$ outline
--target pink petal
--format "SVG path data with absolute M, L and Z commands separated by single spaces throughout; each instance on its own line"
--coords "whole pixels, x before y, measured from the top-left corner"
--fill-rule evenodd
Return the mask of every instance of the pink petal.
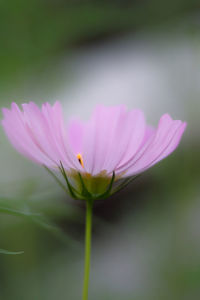
M 23 112 L 20 111 L 18 107 L 14 102 L 11 107 L 11 110 L 3 110 L 4 118 L 2 122 L 2 124 L 6 133 L 12 144 L 19 152 L 31 159 L 39 163 L 44 163 L 47 165 L 52 164 L 52 163 L 49 159 L 35 144 L 30 137 L 30 136 L 25 125 L 24 116 Z
M 176 132 L 172 139 L 168 145 L 162 153 L 163 154 L 159 155 L 157 159 L 153 162 L 152 162 L 151 166 L 152 166 L 161 160 L 165 158 L 169 155 L 176 149 L 180 142 L 182 136 L 187 126 L 187 123 L 185 122 L 183 122 Z
M 67 130 L 64 122 L 60 103 L 56 102 L 53 106 L 47 103 L 43 104 L 41 111 L 36 104 L 32 103 L 22 105 L 24 111 L 21 111 L 17 105 L 13 103 L 10 110 L 3 109 L 4 118 L 2 124 L 7 135 L 12 144 L 19 152 L 38 163 L 54 168 L 62 162 L 64 166 L 67 170 L 73 168 L 79 171 L 84 171 L 96 175 L 105 169 L 109 175 L 114 171 L 118 174 L 125 173 L 124 177 L 137 174 L 149 168 L 170 154 L 177 146 L 186 127 L 186 124 L 178 120 L 173 120 L 167 113 L 161 117 L 157 130 L 146 125 L 143 113 L 139 110 L 134 110 L 127 112 L 124 106 L 107 107 L 101 106 L 97 106 L 91 118 L 86 124 L 79 121 L 73 120 L 68 124 Z M 77 155 L 81 153 L 84 167 L 78 162 Z
M 58 163 L 59 165 L 61 160 L 63 165 L 66 169 L 71 168 L 79 168 L 79 164 L 77 159 L 72 150 L 67 138 L 67 135 L 65 126 L 62 113 L 62 109 L 60 104 L 61 103 L 57 102 L 51 107 L 48 103 L 45 103 L 42 107 L 42 111 L 49 128 L 49 133 L 51 140 L 51 145 L 56 156 L 57 156 Z
M 42 112 L 32 101 L 31 103 L 22 105 L 24 112 L 21 111 L 16 104 L 12 104 L 11 110 L 4 110 L 4 119 L 2 124 L 8 137 L 15 148 L 22 154 L 39 163 L 53 168 L 60 164 L 61 160 L 66 169 L 73 168 L 80 168 L 76 158 L 68 145 L 66 137 L 66 131 L 64 128 L 64 121 L 63 123 L 61 108 L 59 103 L 57 103 L 52 107 L 48 104 L 43 105 Z
M 114 152 L 112 152 L 114 142 L 116 137 L 117 129 L 121 125 L 120 118 L 124 118 L 125 112 L 125 106 L 111 107 L 97 106 L 92 116 L 92 117 L 86 125 L 85 130 L 85 134 L 83 144 L 83 158 L 84 164 L 86 171 L 93 174 L 97 174 L 103 170 L 108 168 L 107 162 L 109 162 L 111 157 L 116 156 L 116 147 Z
M 169 115 L 165 115 L 161 117 L 158 128 L 153 136 L 149 139 L 135 156 L 131 163 L 127 164 L 122 171 L 126 171 L 125 176 L 135 175 L 149 168 L 156 163 L 171 153 L 177 146 L 183 133 L 185 128 L 185 124 L 178 120 L 173 121 Z
M 83 152 L 83 142 L 84 126 L 83 122 L 82 122 L 78 120 L 72 119 L 69 123 L 67 127 L 68 136 L 70 145 L 71 145 L 73 151 L 76 155 Z
M 118 162 L 115 166 L 115 169 L 121 166 L 125 163 L 126 163 L 133 158 L 135 154 L 141 146 L 142 143 L 144 139 L 146 128 L 145 120 L 143 112 L 139 110 L 134 110 L 132 111 L 127 113 L 125 124 L 125 125 L 122 132 L 119 132 L 120 134 L 116 142 L 116 149 L 122 150 L 120 151 L 120 159 Z

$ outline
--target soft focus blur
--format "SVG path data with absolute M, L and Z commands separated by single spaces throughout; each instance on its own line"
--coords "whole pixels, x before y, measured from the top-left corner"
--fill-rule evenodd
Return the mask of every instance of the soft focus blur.
M 0 99 L 1 107 L 9 107 L 12 101 L 19 103 L 34 101 L 40 105 L 47 100 L 51 103 L 59 99 L 64 107 L 66 119 L 76 115 L 84 119 L 88 117 L 97 103 L 112 105 L 123 103 L 129 108 L 140 108 L 144 110 L 148 122 L 156 125 L 161 115 L 167 112 L 174 118 L 189 122 L 179 148 L 169 157 L 145 173 L 126 189 L 104 201 L 95 204 L 94 218 L 92 260 L 89 299 L 102 300 L 120 299 L 127 300 L 200 300 L 200 155 L 199 124 L 200 104 L 200 4 L 193 0 L 170 0 L 166 1 L 152 0 L 81 1 L 49 0 L 16 0 L 0 2 Z M 74 300 L 81 299 L 84 255 L 84 228 L 85 208 L 83 204 L 69 198 L 43 168 L 29 161 L 14 150 L 0 127 L 0 248 L 12 251 L 25 251 L 20 255 L 12 255 L 0 254 L 0 300 Z

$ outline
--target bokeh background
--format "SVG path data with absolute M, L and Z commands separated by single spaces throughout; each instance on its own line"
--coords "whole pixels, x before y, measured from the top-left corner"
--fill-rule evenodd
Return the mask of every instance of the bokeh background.
M 196 300 L 200 299 L 200 144 L 199 136 L 200 94 L 200 1 L 188 0 L 170 0 L 166 1 L 154 0 L 79 1 L 49 0 L 0 1 L 0 107 L 9 107 L 12 101 L 19 103 L 34 101 L 40 104 L 46 100 L 52 103 L 56 100 L 61 100 L 67 119 L 74 114 L 86 119 L 96 104 L 101 103 L 109 105 L 124 103 L 130 108 L 136 107 L 144 110 L 148 121 L 156 125 L 161 115 L 167 112 L 175 118 L 187 121 L 188 127 L 184 135 L 179 148 L 169 157 L 145 173 L 125 190 L 110 198 L 95 205 L 94 218 L 92 258 L 90 289 L 90 299 L 101 300 L 151 300 Z M 12 251 L 25 251 L 20 255 L 12 255 L 0 254 L 0 300 L 72 300 L 81 299 L 84 251 L 84 226 L 85 210 L 84 205 L 69 198 L 43 169 L 22 157 L 11 147 L 0 127 L 0 248 Z

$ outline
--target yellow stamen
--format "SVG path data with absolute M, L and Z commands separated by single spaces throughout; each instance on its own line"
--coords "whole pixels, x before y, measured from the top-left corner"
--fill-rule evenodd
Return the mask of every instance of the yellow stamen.
M 77 158 L 82 167 L 84 168 L 83 159 L 81 154 L 79 152 L 77 155 Z

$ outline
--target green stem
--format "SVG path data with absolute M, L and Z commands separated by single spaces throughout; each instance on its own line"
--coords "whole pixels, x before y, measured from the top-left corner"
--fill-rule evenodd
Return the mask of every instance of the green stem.
M 92 201 L 88 200 L 86 202 L 86 218 L 85 237 L 85 264 L 84 275 L 83 294 L 83 300 L 88 300 L 88 290 L 89 282 L 90 264 L 91 248 L 91 244 L 92 226 L 92 211 L 93 205 Z

